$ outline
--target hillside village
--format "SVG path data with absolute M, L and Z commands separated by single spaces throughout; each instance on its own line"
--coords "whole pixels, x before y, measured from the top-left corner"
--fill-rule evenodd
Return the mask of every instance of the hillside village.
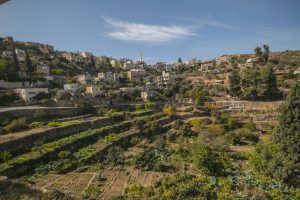
M 165 199 L 300 199 L 298 147 L 299 110 L 300 51 L 271 52 L 272 46 L 264 45 L 253 50 L 253 54 L 224 55 L 211 60 L 202 61 L 195 58 L 185 61 L 179 58 L 173 63 L 158 62 L 150 65 L 145 62 L 141 52 L 138 60 L 123 58 L 119 59 L 108 56 L 96 56 L 89 52 L 58 51 L 50 44 L 43 44 L 35 42 L 22 42 L 8 36 L 0 40 L 0 199 Z M 296 137 L 285 137 L 280 130 L 288 130 Z
M 260 64 L 254 55 L 225 55 L 209 61 L 202 61 L 195 58 L 184 62 L 179 58 L 177 62 L 170 64 L 162 62 L 158 62 L 152 65 L 148 65 L 143 60 L 141 55 L 140 60 L 134 61 L 130 59 L 117 59 L 105 56 L 95 56 L 89 52 L 79 52 L 55 51 L 53 46 L 39 43 L 14 41 L 12 37 L 0 38 L 1 70 L 1 83 L 2 95 L 6 93 L 14 96 L 10 92 L 16 93 L 20 97 L 19 101 L 0 102 L 3 105 L 22 105 L 43 104 L 54 105 L 73 106 L 77 104 L 81 101 L 91 101 L 95 103 L 105 102 L 110 104 L 119 102 L 157 100 L 163 101 L 192 102 L 183 95 L 178 94 L 174 90 L 178 89 L 180 81 L 184 81 L 191 85 L 201 84 L 207 88 L 207 91 L 212 98 L 224 97 L 231 98 L 228 92 L 229 86 L 229 75 L 235 65 L 241 73 L 247 69 Z M 300 56 L 300 52 L 294 51 L 285 51 L 287 52 L 270 53 L 269 59 L 265 66 L 273 68 L 280 90 L 287 93 L 291 85 L 296 82 L 300 71 L 299 64 Z

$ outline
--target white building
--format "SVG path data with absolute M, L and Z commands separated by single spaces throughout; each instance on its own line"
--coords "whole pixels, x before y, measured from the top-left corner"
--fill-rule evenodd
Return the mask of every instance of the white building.
M 66 83 L 68 84 L 64 84 L 64 90 L 74 93 L 76 90 L 77 92 L 78 86 L 78 84 L 76 83 Z
M 6 58 L 13 58 L 13 54 L 12 51 L 3 51 L 2 54 L 3 57 Z
M 13 90 L 20 95 L 25 102 L 33 100 L 33 96 L 34 97 L 39 93 L 44 93 L 48 94 L 49 92 L 48 88 L 21 88 Z
M 21 61 L 25 61 L 26 56 L 26 52 L 25 51 L 20 49 L 16 49 L 15 52 L 17 56 L 18 61 L 23 62 Z
M 39 63 L 37 66 L 36 72 L 37 70 L 38 73 L 42 73 L 48 75 L 50 74 L 50 69 L 48 65 L 43 63 Z

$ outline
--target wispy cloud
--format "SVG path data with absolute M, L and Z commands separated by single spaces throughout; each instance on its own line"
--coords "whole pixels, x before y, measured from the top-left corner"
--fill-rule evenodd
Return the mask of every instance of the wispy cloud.
M 108 35 L 113 38 L 121 40 L 131 41 L 154 42 L 163 42 L 172 40 L 180 38 L 184 38 L 192 36 L 196 36 L 198 35 L 194 32 L 196 28 L 195 26 L 187 26 L 173 25 L 167 26 L 147 24 L 136 23 L 124 21 L 118 19 L 114 19 L 106 17 L 102 17 L 107 24 L 109 29 Z
M 217 28 L 228 29 L 238 31 L 242 31 L 242 29 L 238 27 L 225 23 L 216 20 L 210 19 L 202 19 L 190 18 L 178 16 L 160 15 L 153 15 L 153 17 L 157 17 L 169 19 L 178 20 L 187 22 L 195 24 L 198 26 L 203 27 L 207 26 L 211 26 Z

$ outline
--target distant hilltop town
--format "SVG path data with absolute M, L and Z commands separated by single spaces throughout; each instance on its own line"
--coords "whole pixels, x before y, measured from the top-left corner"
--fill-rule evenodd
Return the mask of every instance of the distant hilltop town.
M 135 61 L 127 58 L 118 59 L 102 55 L 96 56 L 89 52 L 85 52 L 57 51 L 52 45 L 33 42 L 24 42 L 16 41 L 10 36 L 4 38 L 0 38 L 0 87 L 4 93 L 11 91 L 17 94 L 20 99 L 17 101 L 2 101 L 2 105 L 19 104 L 33 104 L 41 102 L 42 99 L 44 103 L 63 105 L 74 105 L 83 99 L 87 99 L 98 102 L 100 96 L 104 102 L 120 102 L 137 100 L 142 100 L 146 101 L 150 99 L 155 100 L 175 99 L 179 101 L 183 101 L 185 95 L 180 95 L 164 94 L 170 90 L 176 88 L 181 81 L 187 81 L 193 84 L 202 84 L 212 88 L 215 87 L 224 88 L 215 92 L 217 96 L 223 95 L 226 96 L 226 90 L 229 86 L 229 75 L 234 65 L 241 71 L 243 71 L 254 66 L 260 66 L 260 62 L 256 55 L 252 54 L 228 55 L 224 55 L 215 59 L 207 61 L 202 61 L 195 58 L 185 61 L 180 58 L 174 63 L 157 62 L 156 64 L 149 65 L 144 61 L 140 52 L 140 59 Z M 288 90 L 288 85 L 294 80 L 287 77 L 299 74 L 300 70 L 298 65 L 300 58 L 300 51 L 286 51 L 284 52 L 270 53 L 269 60 L 266 64 L 274 67 L 274 72 L 282 82 L 281 87 L 283 91 Z

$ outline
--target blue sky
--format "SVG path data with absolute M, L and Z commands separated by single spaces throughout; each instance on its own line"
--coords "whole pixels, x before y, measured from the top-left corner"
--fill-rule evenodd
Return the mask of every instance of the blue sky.
M 58 50 L 89 51 L 97 55 L 105 55 L 117 58 L 128 58 L 137 59 L 141 50 L 146 61 L 152 63 L 160 61 L 174 62 L 179 56 L 184 60 L 196 57 L 202 60 L 213 58 L 224 54 L 243 53 L 251 53 L 256 46 L 268 43 L 272 51 L 295 50 L 300 50 L 300 0 L 209 0 L 205 1 L 199 0 L 12 0 L 7 3 L 0 5 L 0 36 L 12 35 L 18 41 L 31 41 L 51 44 Z

